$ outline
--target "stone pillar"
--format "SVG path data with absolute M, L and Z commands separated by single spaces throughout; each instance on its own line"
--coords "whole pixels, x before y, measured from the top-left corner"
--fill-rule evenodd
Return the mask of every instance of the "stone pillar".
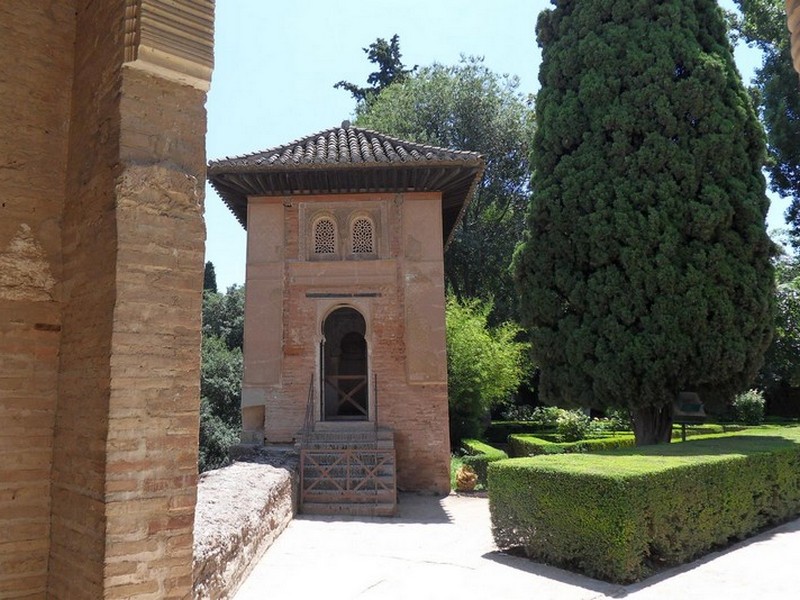
M 63 307 L 52 483 L 48 594 L 54 598 L 183 598 L 190 595 L 192 579 L 192 531 L 196 496 L 201 295 L 205 230 L 202 219 L 204 179 L 205 98 L 212 62 L 213 0 L 129 0 L 125 2 L 77 2 L 74 85 L 72 89 L 65 202 L 63 216 Z

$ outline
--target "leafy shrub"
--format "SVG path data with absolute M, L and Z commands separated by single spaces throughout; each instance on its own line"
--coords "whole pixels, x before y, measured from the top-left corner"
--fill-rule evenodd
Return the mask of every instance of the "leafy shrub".
M 589 433 L 591 426 L 591 420 L 589 416 L 578 410 L 565 411 L 562 411 L 557 419 L 556 426 L 557 431 L 562 441 L 569 442 L 577 441 L 585 438 Z
M 461 458 L 461 462 L 474 470 L 478 478 L 478 484 L 487 487 L 487 468 L 489 463 L 508 458 L 508 456 L 505 452 L 478 440 L 472 439 L 464 439 L 462 442 L 462 447 L 465 454 Z
M 800 428 L 784 428 L 778 431 L 760 431 L 683 443 L 636 448 L 610 453 L 542 456 L 494 462 L 488 469 L 490 506 L 494 536 L 499 548 L 521 547 L 532 559 L 580 571 L 589 576 L 622 583 L 648 576 L 654 565 L 667 566 L 683 563 L 715 547 L 740 539 L 766 526 L 800 514 Z
M 511 434 L 521 434 L 525 433 L 530 434 L 536 433 L 542 430 L 539 424 L 529 421 L 492 421 L 485 431 L 485 437 L 488 442 L 492 444 L 506 444 Z
M 749 425 L 756 425 L 760 424 L 764 421 L 765 409 L 765 401 L 762 391 L 751 389 L 736 396 L 732 404 L 732 407 L 736 420 Z
M 511 434 L 508 439 L 508 444 L 509 454 L 513 457 L 523 457 L 550 454 L 559 454 L 565 452 L 560 444 L 533 435 L 521 434 Z
M 538 436 L 519 434 L 509 436 L 509 454 L 513 457 L 522 457 L 549 454 L 592 452 L 628 448 L 635 446 L 635 438 L 631 435 L 606 436 L 565 443 L 560 443 Z
M 507 421 L 523 421 L 530 422 L 534 420 L 535 408 L 528 405 L 513 405 L 504 408 L 501 414 L 503 419 Z
M 606 418 L 598 420 L 603 424 L 603 429 L 607 431 L 632 431 L 632 421 L 630 411 L 626 409 L 609 409 L 605 411 Z
M 203 296 L 203 330 L 201 350 L 201 379 L 200 383 L 201 401 L 198 468 L 201 472 L 223 466 L 229 462 L 228 453 L 230 446 L 238 442 L 241 425 L 241 388 L 243 364 L 241 344 L 242 338 L 244 291 L 243 287 L 231 286 L 225 295 L 206 290 Z
M 238 442 L 240 432 L 238 427 L 232 426 L 215 414 L 207 398 L 202 398 L 200 412 L 199 445 L 198 467 L 199 473 L 229 465 L 229 448 Z
M 451 443 L 456 447 L 462 438 L 478 438 L 483 432 L 490 407 L 506 400 L 511 393 L 517 389 L 525 373 L 525 355 L 529 344 L 515 341 L 521 329 L 516 324 L 506 323 L 494 328 L 487 326 L 488 316 L 492 308 L 491 304 L 475 300 L 461 301 L 449 296 L 446 303 L 446 317 L 448 392 Z

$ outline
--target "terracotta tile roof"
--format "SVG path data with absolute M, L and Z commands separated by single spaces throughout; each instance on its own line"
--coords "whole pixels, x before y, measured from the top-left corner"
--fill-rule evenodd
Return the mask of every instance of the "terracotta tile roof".
M 377 132 L 350 126 L 346 121 L 341 127 L 326 130 L 269 150 L 210 162 L 210 170 L 282 167 L 303 167 L 343 165 L 355 165 L 396 163 L 403 164 L 417 163 L 428 164 L 442 162 L 478 162 L 481 156 L 474 152 L 452 150 L 400 140 Z
M 346 122 L 339 126 L 269 150 L 208 162 L 209 181 L 242 225 L 247 227 L 247 201 L 250 196 L 291 196 L 321 194 L 357 194 L 437 191 L 442 193 L 442 212 L 443 238 L 447 243 L 480 181 L 485 165 L 483 157 L 474 152 L 452 150 L 400 140 L 377 132 L 353 127 Z

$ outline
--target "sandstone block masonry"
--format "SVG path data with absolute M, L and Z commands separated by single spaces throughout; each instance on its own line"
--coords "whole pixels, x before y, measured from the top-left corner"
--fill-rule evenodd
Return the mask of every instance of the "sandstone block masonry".
M 190 593 L 192 581 L 192 528 L 195 502 L 200 310 L 204 232 L 202 217 L 204 172 L 205 92 L 211 71 L 212 0 L 42 1 L 0 4 L 0 268 L 0 528 L 0 598 L 184 598 Z

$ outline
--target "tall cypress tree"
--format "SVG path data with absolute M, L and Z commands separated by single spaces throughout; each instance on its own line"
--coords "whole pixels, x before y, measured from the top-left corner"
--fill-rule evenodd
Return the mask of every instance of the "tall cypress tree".
M 536 107 L 538 127 L 533 144 L 533 201 L 529 210 L 527 238 L 515 254 L 515 271 L 524 324 L 531 330 L 534 355 L 542 369 L 541 392 L 546 401 L 566 405 L 631 408 L 638 444 L 669 442 L 673 400 L 680 391 L 697 391 L 707 403 L 727 398 L 748 384 L 757 372 L 770 339 L 773 274 L 770 259 L 773 248 L 764 228 L 768 204 L 761 168 L 764 161 L 764 137 L 734 64 L 723 16 L 715 0 L 558 0 L 556 8 L 541 13 L 536 31 L 543 54 Z

